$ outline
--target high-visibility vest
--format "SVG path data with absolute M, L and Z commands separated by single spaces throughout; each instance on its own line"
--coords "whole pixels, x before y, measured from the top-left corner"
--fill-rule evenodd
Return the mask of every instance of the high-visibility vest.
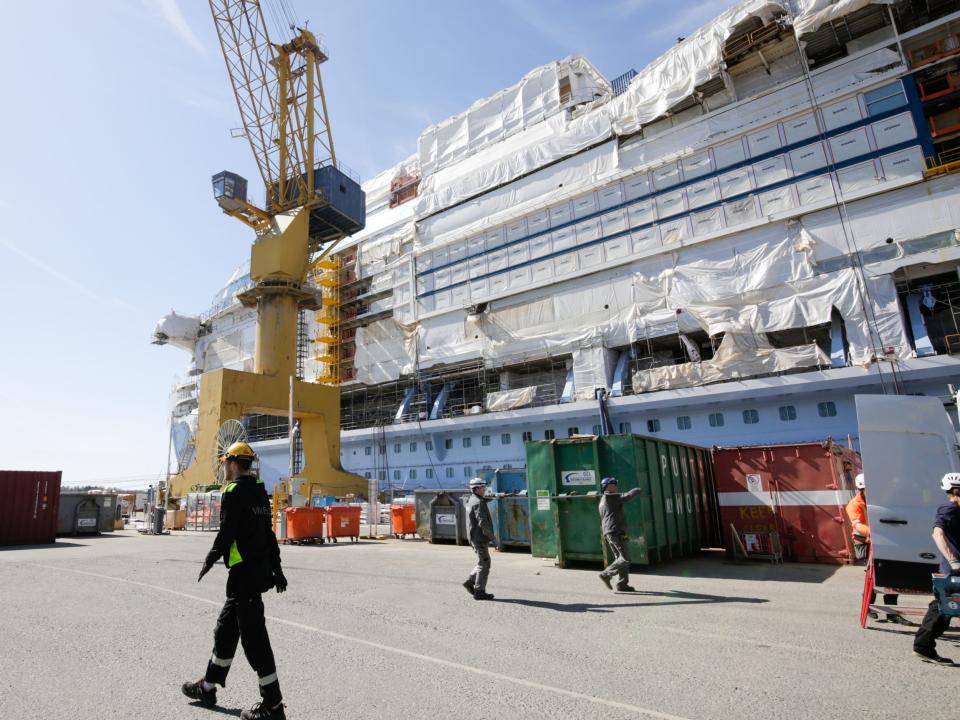
M 869 525 L 867 523 L 867 507 L 864 494 L 859 491 L 849 502 L 846 507 L 846 512 L 851 523 L 852 533 L 855 539 L 860 539 L 855 536 L 865 536 L 869 541 L 870 533 Z

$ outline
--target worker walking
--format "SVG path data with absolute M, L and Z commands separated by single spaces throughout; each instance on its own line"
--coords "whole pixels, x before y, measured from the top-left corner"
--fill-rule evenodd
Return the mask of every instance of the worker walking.
M 867 505 L 865 497 L 865 480 L 863 472 L 855 476 L 854 484 L 857 492 L 846 506 L 846 512 L 851 524 L 854 555 L 856 561 L 866 561 L 868 555 L 870 539 L 870 531 L 867 519 Z
M 220 529 L 206 558 L 198 578 L 198 583 L 219 559 L 223 559 L 228 569 L 225 603 L 218 618 L 214 635 L 214 648 L 204 676 L 199 681 L 184 683 L 182 693 L 208 707 L 216 704 L 216 685 L 224 686 L 239 641 L 250 664 L 257 673 L 262 701 L 241 713 L 241 720 L 284 720 L 285 716 L 274 657 L 266 628 L 261 594 L 274 586 L 279 594 L 287 589 L 287 581 L 282 571 L 278 544 L 272 528 L 270 502 L 263 483 L 249 471 L 256 454 L 246 442 L 236 442 L 220 458 L 225 467 L 227 483 L 222 494 Z
M 934 520 L 933 539 L 942 557 L 940 564 L 940 572 L 945 575 L 960 575 L 960 473 L 946 473 L 941 480 L 941 488 L 947 495 L 947 502 L 939 507 Z M 940 614 L 938 601 L 935 597 L 929 606 L 915 637 L 913 647 L 914 653 L 925 662 L 953 665 L 952 660 L 941 656 L 935 651 L 936 641 L 950 625 L 950 617 Z
M 630 560 L 626 518 L 623 505 L 641 493 L 640 487 L 621 494 L 618 491 L 616 478 L 608 477 L 601 480 L 602 495 L 599 504 L 602 534 L 614 558 L 613 562 L 600 574 L 600 578 L 608 589 L 612 589 L 611 580 L 615 574 L 619 577 L 615 590 L 623 592 L 635 592 L 634 588 L 629 585 L 629 576 Z
M 485 591 L 491 565 L 489 545 L 495 542 L 495 535 L 486 497 L 486 485 L 483 479 L 476 477 L 469 482 L 471 494 L 466 506 L 468 519 L 468 537 L 477 557 L 477 564 L 463 585 L 476 600 L 492 600 L 495 596 Z

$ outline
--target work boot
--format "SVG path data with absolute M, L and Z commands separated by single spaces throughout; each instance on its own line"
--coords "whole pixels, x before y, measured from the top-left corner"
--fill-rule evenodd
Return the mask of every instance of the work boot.
M 474 600 L 490 600 L 494 599 L 494 595 L 483 591 L 478 591 L 474 593 Z
M 462 583 L 462 586 L 466 589 L 468 593 L 472 596 L 474 595 L 475 587 L 475 579 L 471 577 Z
M 205 707 L 212 707 L 216 705 L 217 699 L 217 692 L 216 687 L 209 691 L 204 690 L 202 685 L 203 679 L 192 682 L 187 682 L 182 685 L 182 693 L 189 698 L 197 701 Z
M 261 701 L 250 708 L 243 711 L 240 716 L 241 720 L 286 720 L 284 708 L 285 707 L 282 703 L 272 708 Z
M 941 656 L 933 649 L 924 649 L 914 648 L 913 653 L 920 659 L 925 662 L 944 665 L 952 665 L 954 664 L 952 660 Z
M 615 589 L 619 592 L 635 592 L 635 588 L 626 583 L 618 583 Z
M 613 589 L 611 581 L 611 578 L 601 573 L 599 576 L 601 580 L 605 585 L 607 589 L 612 591 Z

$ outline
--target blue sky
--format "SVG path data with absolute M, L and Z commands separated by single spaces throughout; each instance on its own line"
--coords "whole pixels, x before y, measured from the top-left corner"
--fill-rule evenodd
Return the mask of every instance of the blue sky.
M 240 124 L 207 4 L 201 0 L 49 0 L 43 3 L 8 3 L 0 29 L 0 164 L 0 407 L 0 469 L 63 469 L 65 484 L 96 482 L 143 484 L 165 472 L 170 389 L 189 361 L 185 351 L 149 344 L 155 320 L 171 309 L 199 314 L 233 270 L 248 256 L 252 235 L 240 223 L 221 214 L 211 197 L 210 175 L 226 167 L 252 178 L 257 175 L 248 146 L 228 133 Z M 322 67 L 338 157 L 365 179 L 413 153 L 422 129 L 515 82 L 535 66 L 573 54 L 584 54 L 609 78 L 645 64 L 733 3 L 641 0 L 589 1 L 428 0 L 338 2 L 293 0 L 299 18 L 324 37 L 332 59 Z

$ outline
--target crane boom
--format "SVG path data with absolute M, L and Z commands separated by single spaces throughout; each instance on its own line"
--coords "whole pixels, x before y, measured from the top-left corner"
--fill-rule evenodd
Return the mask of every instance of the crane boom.
M 270 39 L 259 0 L 208 0 L 244 129 L 267 192 L 266 213 L 252 206 L 243 213 L 234 213 L 262 232 L 269 217 L 299 207 L 312 207 L 325 204 L 328 200 L 315 186 L 315 170 L 326 165 L 337 166 L 319 65 L 328 58 L 314 34 L 305 29 L 296 29 L 297 35 L 285 44 L 275 44 Z

